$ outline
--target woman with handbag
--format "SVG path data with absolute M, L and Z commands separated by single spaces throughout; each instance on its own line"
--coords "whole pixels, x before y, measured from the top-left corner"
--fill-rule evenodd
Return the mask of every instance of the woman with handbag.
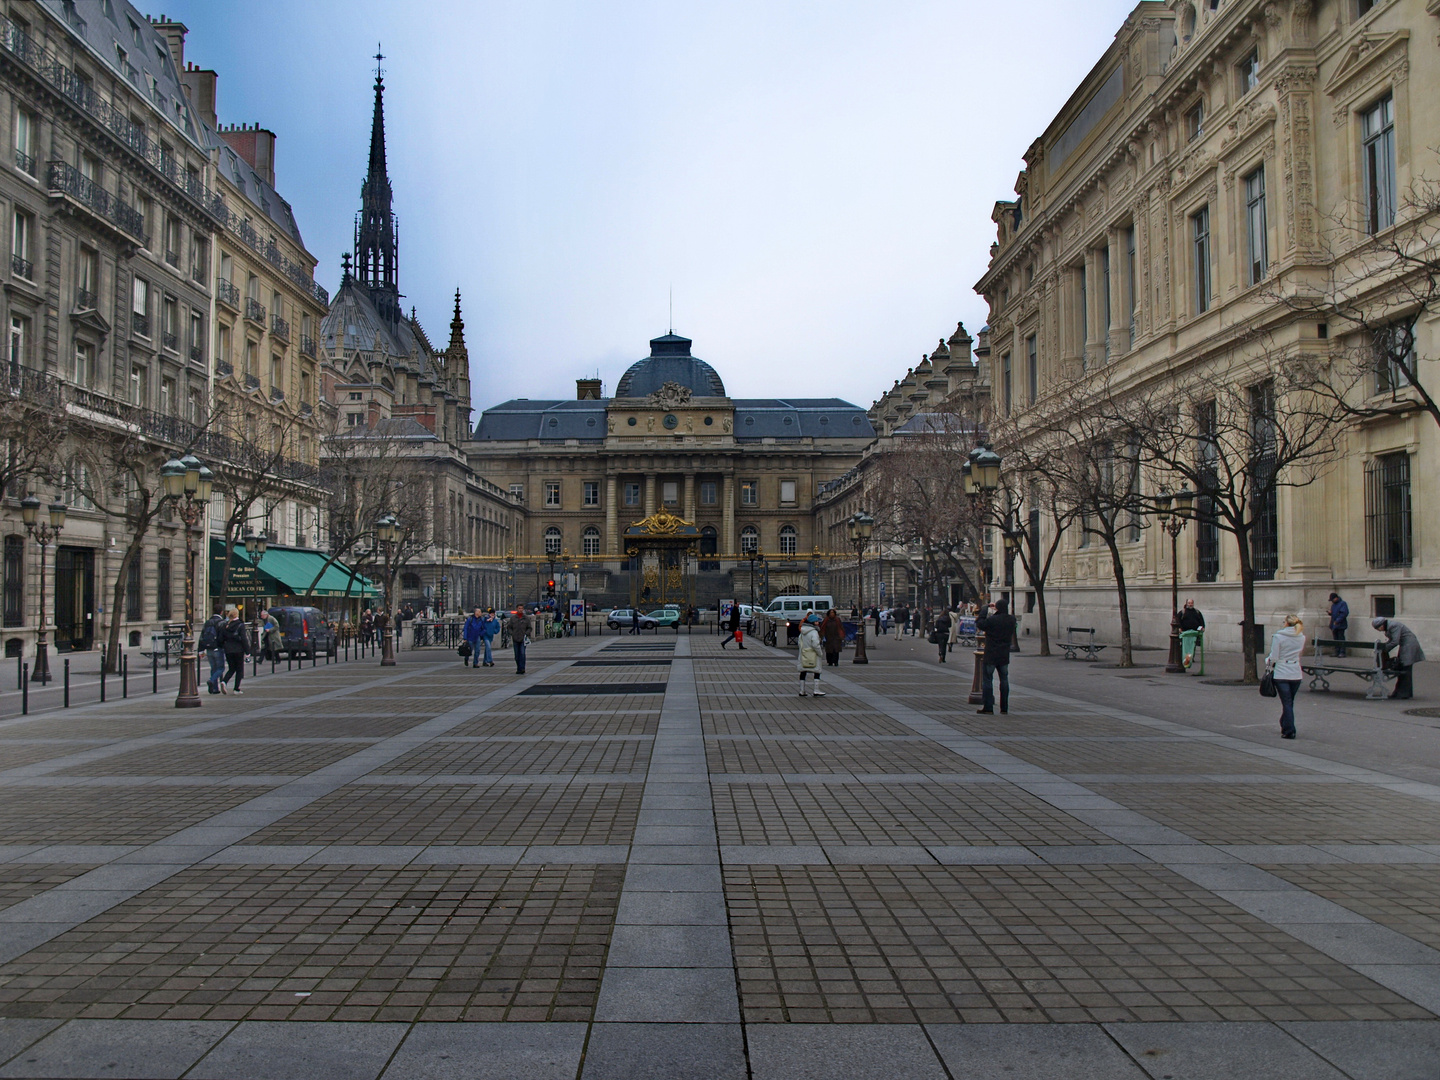
M 1279 697 L 1282 707 L 1280 722 L 1282 738 L 1296 739 L 1294 703 L 1302 678 L 1300 660 L 1305 646 L 1304 623 L 1298 614 L 1291 614 L 1284 617 L 1284 626 L 1273 634 L 1271 649 L 1266 659 L 1267 663 L 1265 676 L 1273 682 L 1274 695 Z M 1265 693 L 1264 679 L 1261 693 Z

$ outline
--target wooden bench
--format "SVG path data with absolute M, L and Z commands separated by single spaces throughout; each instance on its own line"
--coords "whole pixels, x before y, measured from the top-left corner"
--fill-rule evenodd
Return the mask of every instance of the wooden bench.
M 1065 652 L 1065 660 L 1074 660 L 1098 661 L 1100 652 L 1108 646 L 1101 644 L 1095 644 L 1094 637 L 1096 633 L 1096 628 L 1072 627 L 1066 627 L 1067 633 L 1071 636 L 1071 640 L 1057 643 Z M 1080 634 L 1089 635 L 1085 640 L 1075 640 L 1075 636 Z
M 1395 672 L 1385 669 L 1383 642 L 1379 641 L 1372 643 L 1317 638 L 1313 642 L 1312 654 L 1301 659 L 1302 672 L 1311 676 L 1308 688 L 1312 691 L 1330 691 L 1329 675 L 1348 672 L 1368 681 L 1369 685 L 1365 695 L 1366 699 L 1383 699 L 1387 697 L 1385 679 L 1395 677 Z M 1321 651 L 1327 648 L 1334 649 L 1338 648 L 1359 654 L 1352 657 L 1323 656 Z

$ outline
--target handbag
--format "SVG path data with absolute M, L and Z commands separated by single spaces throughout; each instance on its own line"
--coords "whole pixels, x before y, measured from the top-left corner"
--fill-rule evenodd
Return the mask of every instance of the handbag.
M 471 645 L 467 642 L 462 642 L 462 643 L 457 650 L 459 656 L 463 658 L 471 657 L 472 651 Z
M 937 645 L 941 642 L 940 631 L 932 629 L 928 636 L 929 643 L 933 645 Z
M 1262 697 L 1273 698 L 1277 697 L 1278 693 L 1272 671 L 1268 666 L 1261 678 L 1259 686 L 1259 692 Z

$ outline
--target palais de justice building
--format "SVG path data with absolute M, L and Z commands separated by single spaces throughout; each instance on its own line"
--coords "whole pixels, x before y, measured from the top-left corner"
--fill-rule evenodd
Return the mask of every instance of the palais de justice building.
M 749 596 L 750 552 L 765 552 L 768 593 L 824 588 L 829 561 L 813 530 L 813 502 L 821 485 L 851 470 L 875 432 L 864 409 L 839 399 L 755 399 L 730 397 L 717 370 L 691 353 L 691 340 L 671 332 L 650 341 L 650 354 L 632 365 L 619 379 L 613 397 L 601 397 L 601 380 L 578 380 L 574 400 L 511 400 L 483 411 L 468 448 L 472 468 L 522 502 L 526 512 L 515 554 L 578 555 L 586 598 L 618 602 L 630 593 L 622 534 L 627 527 L 662 510 L 695 523 L 702 530 L 695 602 L 707 605 L 723 594 Z

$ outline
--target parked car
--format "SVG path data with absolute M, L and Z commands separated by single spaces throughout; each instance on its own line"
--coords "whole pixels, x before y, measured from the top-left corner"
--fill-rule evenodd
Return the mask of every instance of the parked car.
M 653 625 L 665 628 L 675 628 L 680 625 L 682 613 L 678 607 L 668 606 L 651 612 L 648 617 L 654 621 Z
M 273 607 L 269 610 L 280 626 L 280 652 L 290 657 L 303 657 L 313 659 L 319 652 L 333 657 L 337 650 L 337 637 L 335 631 L 319 609 L 312 607 Z
M 634 609 L 612 609 L 607 616 L 607 625 L 612 629 L 631 628 L 634 624 Z M 641 629 L 656 629 L 660 623 L 652 616 L 641 613 L 639 623 Z

